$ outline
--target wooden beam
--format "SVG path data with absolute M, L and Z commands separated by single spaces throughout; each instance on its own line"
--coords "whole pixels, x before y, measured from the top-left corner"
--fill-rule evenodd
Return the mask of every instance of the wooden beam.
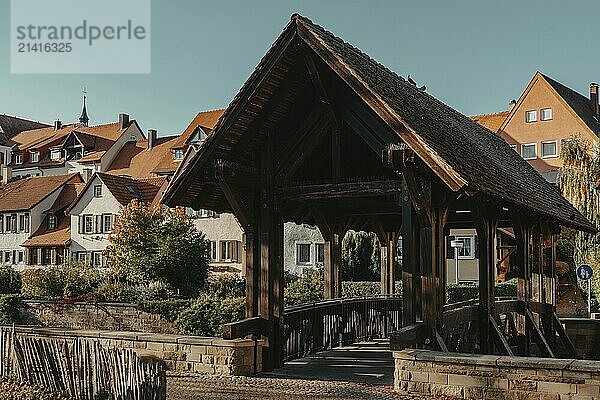
M 248 229 L 253 219 L 252 209 L 251 205 L 247 205 L 242 199 L 240 195 L 233 190 L 230 184 L 229 184 L 223 180 L 220 183 L 220 187 L 235 215 L 242 226 L 244 230 Z
M 354 111 L 341 105 L 338 109 L 338 112 L 340 116 L 356 134 L 358 134 L 369 147 L 379 156 L 381 156 L 386 148 L 385 143 L 358 117 Z
M 449 351 L 443 339 L 439 333 L 437 329 L 435 331 L 435 338 L 438 348 L 443 352 L 449 352 Z
M 531 312 L 528 308 L 525 312 L 525 315 L 529 329 L 535 337 L 540 349 L 544 355 L 552 358 L 556 358 L 555 357 L 554 353 L 547 342 L 539 327 L 535 321 Z
M 279 201 L 292 200 L 300 201 L 305 200 L 315 200 L 332 199 L 336 198 L 386 196 L 392 194 L 400 194 L 401 190 L 401 180 L 383 180 L 381 181 L 370 181 L 342 183 L 332 183 L 278 188 L 276 192 Z
M 555 311 L 553 313 L 554 326 L 561 340 L 569 353 L 569 357 L 574 358 L 579 358 L 576 348 L 568 334 L 565 330 Z
M 247 318 L 239 321 L 223 324 L 223 339 L 231 340 L 233 339 L 244 338 L 249 335 L 262 336 L 269 336 L 270 325 L 267 319 L 258 316 Z
M 497 323 L 495 318 L 490 314 L 488 314 L 488 318 L 491 329 L 492 334 L 497 347 L 500 351 L 502 355 L 515 356 L 503 333 L 499 327 Z
M 397 331 L 390 334 L 390 348 L 393 350 L 401 350 L 415 346 L 423 344 L 426 338 L 425 325 L 421 322 L 417 322 L 417 323 L 406 326 Z
M 403 243 L 402 257 L 403 306 L 402 319 L 404 327 L 415 323 L 419 312 L 418 296 L 420 292 L 419 254 L 419 234 L 418 221 L 411 202 L 407 186 L 403 179 L 402 184 L 402 233 Z

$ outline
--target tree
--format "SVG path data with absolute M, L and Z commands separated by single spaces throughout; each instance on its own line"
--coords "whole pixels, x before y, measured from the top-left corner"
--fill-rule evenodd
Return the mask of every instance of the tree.
M 379 243 L 377 236 L 373 233 L 349 231 L 345 236 L 342 242 L 342 279 L 348 281 L 375 281 L 379 280 L 381 275 Z
M 597 187 L 600 182 L 600 155 L 597 148 L 590 148 L 589 142 L 580 138 L 575 138 L 562 143 L 561 157 L 563 165 L 560 169 L 557 178 L 557 182 L 564 196 L 568 200 L 589 220 L 600 230 L 600 192 Z M 576 266 L 585 263 L 591 265 L 594 270 L 593 285 L 595 293 L 598 294 L 600 289 L 600 235 L 581 232 L 566 231 L 560 238 L 568 242 L 573 246 L 573 261 Z
M 179 209 L 168 209 L 161 207 L 150 207 L 139 201 L 133 200 L 123 210 L 115 222 L 114 228 L 109 238 L 110 243 L 106 251 L 113 274 L 118 280 L 135 285 L 147 284 L 153 281 L 162 281 L 185 296 L 195 296 L 204 285 L 207 276 L 208 258 L 208 245 L 202 233 L 195 228 L 191 219 L 186 216 L 184 211 Z

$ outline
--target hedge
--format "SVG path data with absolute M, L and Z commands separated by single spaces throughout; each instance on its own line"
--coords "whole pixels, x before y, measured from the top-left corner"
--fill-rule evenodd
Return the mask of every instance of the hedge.
M 458 284 L 447 284 L 447 303 L 454 303 L 474 299 L 478 299 L 479 295 L 479 288 L 477 284 L 460 283 Z M 515 279 L 505 282 L 496 284 L 495 289 L 495 297 L 516 297 L 517 293 L 517 288 Z
M 18 323 L 20 319 L 20 311 L 21 301 L 18 295 L 6 294 L 0 294 L 0 324 L 8 325 L 14 323 Z

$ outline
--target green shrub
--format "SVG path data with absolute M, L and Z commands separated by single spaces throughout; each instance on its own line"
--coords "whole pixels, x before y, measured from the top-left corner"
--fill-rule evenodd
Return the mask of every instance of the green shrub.
M 177 300 L 160 300 L 144 301 L 139 303 L 138 306 L 140 309 L 149 313 L 160 315 L 170 322 L 175 322 L 184 311 L 190 307 L 191 301 L 186 299 L 181 299 Z
M 287 286 L 284 290 L 284 302 L 286 306 L 291 306 L 306 303 L 319 301 L 323 299 L 324 287 L 324 278 L 322 270 L 317 270 L 313 272 L 301 277 Z
M 245 297 L 245 280 L 236 274 L 222 274 L 210 280 L 205 291 L 221 298 L 230 297 Z
M 245 308 L 245 297 L 239 297 L 217 298 L 207 293 L 203 293 L 197 299 L 193 300 L 189 308 L 182 311 L 175 322 L 179 330 L 183 334 L 205 336 L 220 336 L 222 333 L 222 328 L 223 324 L 240 320 L 244 318 Z
M 479 298 L 479 288 L 477 284 L 473 283 L 461 283 L 457 284 L 447 284 L 447 303 L 454 303 Z M 495 297 L 516 297 L 517 293 L 516 281 L 514 280 L 503 282 L 495 285 Z
M 24 297 L 51 299 L 62 298 L 68 298 L 88 295 L 95 292 L 98 288 L 102 279 L 99 270 L 86 263 L 77 263 L 51 267 L 46 269 L 29 269 L 22 272 L 21 277 L 22 286 L 21 292 Z
M 175 296 L 175 292 L 172 290 L 168 284 L 162 281 L 153 281 L 146 285 L 140 285 L 135 288 L 137 292 L 137 301 L 166 300 Z
M 98 288 L 93 295 L 98 299 L 96 300 L 114 302 L 128 302 L 130 303 L 137 302 L 139 294 L 137 288 L 126 283 L 105 281 Z
M 15 294 L 20 293 L 21 289 L 21 279 L 20 274 L 16 271 L 10 266 L 6 265 L 2 265 L 0 268 L 0 294 Z
M 2 294 L 0 297 L 0 323 L 5 325 L 19 322 L 19 318 L 20 314 L 19 309 L 21 305 L 21 301 L 19 297 L 15 295 L 7 294 Z
M 356 282 L 350 281 L 343 281 L 342 284 L 342 297 L 345 298 L 368 297 L 375 297 L 381 295 L 381 283 L 379 282 L 360 281 Z M 395 294 L 397 295 L 401 295 L 402 285 L 402 281 L 396 281 L 395 286 L 396 287 Z

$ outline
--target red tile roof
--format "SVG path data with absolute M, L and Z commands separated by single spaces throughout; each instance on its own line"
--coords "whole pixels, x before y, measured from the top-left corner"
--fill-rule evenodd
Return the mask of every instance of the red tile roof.
M 119 203 L 126 205 L 134 199 L 138 199 L 147 203 L 153 203 L 162 186 L 166 181 L 166 177 L 161 177 L 157 178 L 140 180 L 104 173 L 97 173 L 96 175 L 100 178 Z
M 176 136 L 158 138 L 152 149 L 147 149 L 148 144 L 147 140 L 126 143 L 107 170 L 109 174 L 129 176 L 133 178 L 140 178 L 149 177 L 156 173 L 166 173 L 175 171 L 179 163 L 172 160 L 171 147 L 180 138 Z M 168 158 L 173 162 L 163 164 L 163 171 L 158 171 L 157 169 L 162 160 Z
M 46 176 L 25 178 L 0 186 L 0 211 L 4 212 L 8 211 L 27 210 L 32 208 L 52 193 L 67 183 L 80 183 L 82 180 L 78 173 L 64 175 Z
M 508 111 L 502 111 L 498 112 L 489 114 L 482 114 L 469 117 L 474 121 L 478 123 L 496 134 L 502 124 L 508 116 L 510 112 Z

